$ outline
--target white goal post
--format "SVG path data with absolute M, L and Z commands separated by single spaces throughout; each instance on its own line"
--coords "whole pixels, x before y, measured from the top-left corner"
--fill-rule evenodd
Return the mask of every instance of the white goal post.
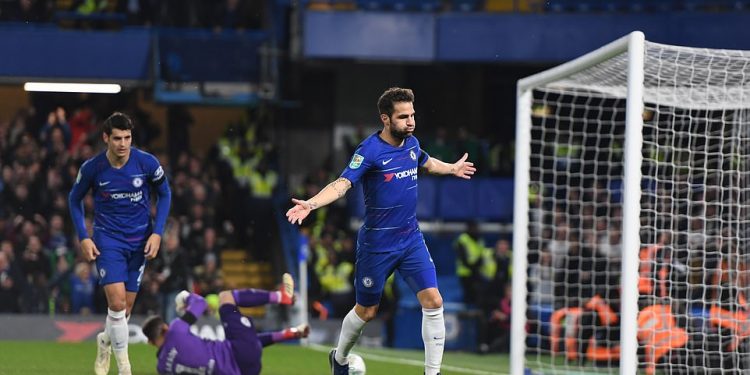
M 700 373 L 750 371 L 750 308 L 746 296 L 750 282 L 750 152 L 750 52 L 681 47 L 648 42 L 642 32 L 635 32 L 570 62 L 519 81 L 517 95 L 511 369 L 513 375 L 529 373 Z

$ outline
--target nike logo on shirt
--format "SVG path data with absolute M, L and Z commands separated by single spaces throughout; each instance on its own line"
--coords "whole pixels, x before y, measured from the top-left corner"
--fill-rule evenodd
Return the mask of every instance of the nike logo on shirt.
M 392 157 L 391 159 L 383 160 L 382 163 L 384 165 L 386 165 L 392 161 Z
M 99 186 L 103 186 L 107 185 L 112 181 L 107 181 L 103 182 L 99 182 Z

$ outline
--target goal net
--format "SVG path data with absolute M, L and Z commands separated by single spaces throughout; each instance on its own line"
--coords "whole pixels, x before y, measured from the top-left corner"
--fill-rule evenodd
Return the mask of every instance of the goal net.
M 749 243 L 750 209 L 750 52 L 679 47 L 645 41 L 642 33 L 636 32 L 587 55 L 519 82 L 518 98 L 514 267 L 527 272 L 514 272 L 512 373 L 617 373 L 672 374 L 747 373 L 750 369 Z

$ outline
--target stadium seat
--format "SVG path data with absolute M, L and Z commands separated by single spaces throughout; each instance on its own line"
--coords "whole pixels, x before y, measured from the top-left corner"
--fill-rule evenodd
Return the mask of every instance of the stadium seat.
M 476 219 L 477 213 L 477 202 L 476 185 L 469 181 L 458 179 L 444 179 L 440 185 L 440 199 L 438 203 L 438 216 L 445 220 L 456 220 L 463 221 Z
M 438 276 L 438 284 L 440 292 L 443 298 L 444 303 L 463 303 L 463 290 L 459 278 L 455 275 L 446 275 Z
M 453 247 L 453 240 L 455 239 L 455 235 L 439 235 L 428 233 L 423 233 L 425 241 L 436 268 L 438 275 L 456 275 L 456 259 Z
M 477 180 L 477 218 L 481 220 L 502 221 L 512 221 L 513 215 L 513 202 L 514 186 L 513 179 L 509 178 L 486 178 Z
M 613 180 L 609 182 L 608 188 L 610 195 L 610 202 L 616 203 L 617 202 L 621 203 L 622 201 L 623 184 L 622 180 Z
M 417 219 L 422 220 L 428 220 L 435 219 L 437 215 L 437 202 L 439 198 L 438 191 L 439 179 L 434 177 L 420 177 L 418 183 Z
M 427 12 L 441 11 L 443 4 L 442 0 L 422 0 L 420 1 L 419 2 L 419 10 Z
M 477 10 L 480 8 L 481 0 L 453 0 L 452 8 L 454 11 L 467 12 L 472 12 Z

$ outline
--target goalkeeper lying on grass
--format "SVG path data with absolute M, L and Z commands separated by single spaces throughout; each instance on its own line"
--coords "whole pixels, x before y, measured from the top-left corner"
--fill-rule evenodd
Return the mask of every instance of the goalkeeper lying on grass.
M 202 373 L 221 375 L 258 375 L 261 370 L 261 358 L 263 347 L 278 342 L 308 337 L 310 329 L 306 324 L 276 332 L 257 333 L 251 318 L 240 314 L 238 307 L 248 307 L 269 304 L 280 304 L 289 305 L 293 303 L 294 282 L 290 274 L 284 274 L 283 283 L 279 291 L 269 291 L 253 289 L 239 289 L 219 292 L 219 315 L 225 331 L 226 341 L 219 341 L 203 339 L 190 332 L 190 326 L 208 309 L 204 297 L 184 291 L 179 294 L 176 299 L 179 317 L 167 325 L 159 315 L 150 317 L 144 322 L 142 330 L 150 343 L 158 348 L 157 370 L 159 374 Z

